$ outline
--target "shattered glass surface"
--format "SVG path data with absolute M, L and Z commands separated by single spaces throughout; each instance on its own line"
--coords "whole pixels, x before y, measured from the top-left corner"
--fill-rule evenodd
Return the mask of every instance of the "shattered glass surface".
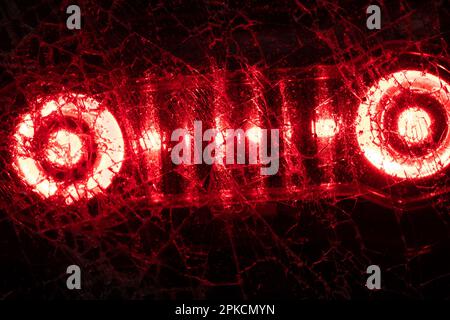
M 417 2 L 381 2 L 383 29 L 370 31 L 366 27 L 366 9 L 370 2 L 330 1 L 159 2 L 107 0 L 78 2 L 82 16 L 82 30 L 67 30 L 66 23 L 68 1 L 0 1 L 0 126 L 0 275 L 0 298 L 41 297 L 88 298 L 269 298 L 380 299 L 396 297 L 421 298 L 449 298 L 450 278 L 449 169 L 442 166 L 428 179 L 397 179 L 377 169 L 366 160 L 358 144 L 356 128 L 358 108 L 367 101 L 367 91 L 384 77 L 401 70 L 417 70 L 449 81 L 449 8 L 444 1 Z M 280 171 L 274 176 L 259 176 L 259 165 L 177 166 L 170 161 L 170 131 L 182 127 L 192 129 L 193 120 L 201 120 L 210 127 L 231 128 L 281 128 Z M 84 153 L 94 155 L 79 160 L 84 169 L 52 172 L 56 182 L 36 193 L 37 182 L 25 183 L 16 157 L 44 158 L 50 131 L 38 129 L 58 126 L 80 134 Z M 84 273 L 82 294 L 65 289 L 66 266 L 77 263 Z M 85 119 L 80 124 L 66 119 L 60 106 L 51 120 L 43 110 L 60 100 L 73 101 L 72 118 Z M 382 290 L 372 291 L 366 289 L 366 268 L 374 263 L 382 269 Z M 109 175 L 88 180 L 89 170 L 99 166 L 102 153 L 108 155 Z M 125 145 L 117 147 L 120 135 L 102 115 L 105 110 L 115 116 Z M 434 148 L 448 132 L 448 122 L 441 121 L 439 131 L 427 150 Z M 99 103 L 98 109 L 72 98 L 81 96 Z M 409 155 L 417 157 L 423 154 L 407 145 Z M 23 120 L 22 136 L 15 134 Z M 431 105 L 440 99 L 424 98 Z

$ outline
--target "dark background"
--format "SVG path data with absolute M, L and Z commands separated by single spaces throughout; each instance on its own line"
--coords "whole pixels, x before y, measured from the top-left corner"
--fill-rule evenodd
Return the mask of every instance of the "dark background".
M 330 65 L 349 77 L 341 81 L 347 90 L 360 94 L 363 88 L 391 67 L 402 63 L 401 55 L 410 52 L 427 53 L 420 61 L 421 68 L 436 68 L 437 61 L 448 62 L 449 6 L 445 1 L 388 1 L 378 3 L 382 10 L 382 30 L 367 31 L 365 7 L 375 2 L 353 1 L 246 1 L 212 2 L 78 1 L 82 14 L 82 30 L 67 31 L 65 8 L 71 3 L 63 1 L 1 1 L 0 5 L 0 131 L 0 299 L 38 298 L 91 299 L 95 298 L 160 299 L 267 298 L 272 299 L 303 298 L 342 299 L 449 298 L 450 289 L 450 228 L 448 193 L 439 194 L 407 209 L 393 204 L 394 189 L 384 189 L 384 201 L 371 201 L 355 191 L 345 197 L 323 196 L 301 201 L 294 198 L 262 203 L 243 201 L 235 205 L 175 208 L 169 205 L 154 207 L 138 196 L 142 185 L 138 159 L 129 158 L 106 196 L 70 207 L 42 200 L 20 183 L 12 170 L 9 146 L 16 119 L 27 107 L 27 101 L 39 94 L 50 94 L 64 88 L 98 94 L 106 93 L 115 102 L 112 113 L 138 120 L 140 96 L 133 88 L 146 75 L 167 79 L 179 75 L 211 74 L 215 67 L 244 72 L 251 66 L 269 73 L 277 70 Z M 69 291 L 66 287 L 66 266 L 77 263 L 82 269 L 82 291 Z M 382 272 L 382 291 L 367 291 L 365 269 L 372 264 L 380 265 Z M 430 194 L 449 185 L 446 172 L 425 184 Z M 379 186 L 377 173 L 365 173 L 358 183 Z M 359 165 L 369 172 L 364 163 L 350 161 L 347 166 Z

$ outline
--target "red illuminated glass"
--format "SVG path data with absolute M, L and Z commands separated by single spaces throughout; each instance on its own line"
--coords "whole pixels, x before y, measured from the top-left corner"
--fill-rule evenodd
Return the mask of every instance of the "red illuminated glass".
M 281 178 L 280 183 L 271 177 L 261 177 L 258 165 L 238 164 L 228 165 L 224 163 L 225 153 L 224 133 L 230 128 L 240 126 L 246 131 L 245 140 L 248 145 L 261 143 L 265 117 L 260 111 L 265 102 L 261 98 L 261 90 L 252 80 L 239 85 L 250 90 L 239 100 L 213 98 L 211 108 L 223 111 L 211 113 L 212 121 L 206 123 L 218 132 L 213 139 L 217 147 L 214 156 L 218 161 L 210 166 L 214 168 L 211 174 L 199 163 L 176 165 L 170 162 L 173 145 L 170 140 L 171 132 L 177 128 L 190 128 L 189 123 L 204 115 L 189 115 L 189 104 L 195 110 L 201 99 L 206 99 L 209 95 L 183 95 L 184 88 L 175 86 L 170 101 L 171 118 L 157 113 L 166 108 L 158 99 L 162 94 L 153 90 L 149 91 L 147 104 L 148 114 L 142 122 L 142 127 L 132 132 L 131 151 L 144 160 L 141 164 L 148 170 L 150 201 L 191 202 L 208 196 L 203 188 L 204 179 L 215 180 L 210 197 L 218 197 L 224 201 L 230 201 L 235 197 L 248 197 L 264 199 L 272 197 L 297 197 L 313 190 L 313 185 L 329 187 L 334 184 L 343 187 L 330 163 L 342 157 L 342 149 L 337 146 L 348 132 L 356 128 L 356 141 L 366 159 L 378 170 L 390 176 L 403 179 L 415 179 L 429 177 L 446 168 L 450 162 L 450 136 L 448 126 L 450 103 L 450 86 L 436 75 L 415 70 L 402 70 L 385 76 L 368 90 L 357 111 L 355 123 L 346 128 L 344 122 L 351 118 L 348 114 L 335 114 L 326 86 L 320 87 L 321 96 L 314 100 L 318 105 L 308 117 L 300 112 L 304 101 L 297 102 L 290 95 L 297 90 L 294 82 L 280 82 L 280 92 L 283 96 L 281 108 L 282 114 L 280 126 L 283 148 L 280 161 L 286 161 L 277 176 Z M 21 179 L 43 198 L 62 197 L 67 205 L 81 199 L 88 199 L 105 191 L 119 172 L 125 159 L 125 143 L 119 123 L 103 104 L 86 95 L 69 93 L 39 100 L 34 103 L 34 111 L 22 116 L 16 128 L 12 149 L 15 170 Z M 194 144 L 189 133 L 182 140 L 189 145 Z M 231 113 L 237 114 L 237 121 L 231 118 L 224 120 Z M 202 91 L 214 90 L 200 83 Z M 314 165 L 321 169 L 320 174 L 314 171 Z M 196 87 L 193 92 L 202 93 Z
M 424 110 L 420 108 L 416 107 L 412 107 L 405 110 L 400 114 L 398 122 L 398 132 L 403 138 L 406 142 L 411 143 L 417 143 L 421 142 L 430 136 L 431 124 L 431 120 L 429 114 Z
M 402 105 L 397 108 L 390 108 L 401 95 L 424 95 L 434 100 L 441 106 L 443 111 L 440 116 L 448 126 L 448 122 L 450 110 L 450 85 L 438 77 L 429 73 L 415 70 L 403 70 L 389 75 L 382 79 L 368 90 L 365 101 L 359 106 L 356 128 L 357 139 L 362 152 L 372 165 L 389 175 L 400 178 L 422 178 L 431 176 L 449 165 L 450 161 L 450 136 L 449 131 L 446 127 L 440 136 L 438 141 L 423 154 L 418 155 L 405 151 L 399 151 L 396 146 L 389 143 L 388 137 L 391 131 L 396 130 L 401 138 L 409 144 L 420 142 L 430 135 L 433 130 L 433 126 L 431 118 L 427 112 L 423 110 L 423 106 L 411 105 Z M 397 128 L 388 126 L 387 118 L 396 116 L 390 114 L 400 108 L 400 113 L 397 117 Z
M 62 196 L 67 204 L 69 204 L 82 198 L 90 198 L 106 189 L 111 183 L 116 173 L 120 171 L 124 157 L 124 142 L 121 130 L 112 114 L 93 99 L 82 95 L 71 94 L 62 95 L 50 100 L 40 100 L 36 103 L 39 108 L 36 112 L 25 114 L 18 125 L 14 136 L 15 140 L 13 144 L 14 166 L 19 176 L 36 192 L 43 197 Z M 92 152 L 93 164 L 88 166 L 87 174 L 82 179 L 72 180 L 59 179 L 52 169 L 55 167 L 69 169 L 78 164 L 82 153 Z M 82 135 L 62 129 L 52 133 L 46 138 L 44 131 L 49 130 L 44 126 L 39 127 L 35 124 L 47 124 L 54 126 L 66 126 L 69 119 L 73 122 L 82 122 L 88 129 L 88 133 L 94 141 L 95 150 L 83 150 L 83 139 Z M 50 166 L 44 166 L 39 146 L 42 142 L 38 138 L 47 139 L 44 155 Z

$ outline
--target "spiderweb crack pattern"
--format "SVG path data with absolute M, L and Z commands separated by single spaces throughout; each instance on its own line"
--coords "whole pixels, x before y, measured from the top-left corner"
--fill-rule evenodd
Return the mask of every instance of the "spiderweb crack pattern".
M 268 2 L 163 1 L 81 0 L 82 30 L 67 31 L 65 23 L 68 1 L 4 1 L 0 4 L 2 40 L 0 44 L 0 122 L 2 126 L 0 157 L 0 273 L 9 277 L 0 279 L 0 298 L 30 297 L 171 299 L 178 298 L 322 298 L 329 299 L 405 297 L 450 297 L 450 245 L 448 169 L 432 180 L 408 182 L 392 179 L 374 171 L 358 152 L 352 114 L 364 99 L 367 89 L 388 73 L 407 67 L 444 76 L 441 63 L 448 63 L 449 13 L 443 2 L 380 1 L 384 23 L 380 31 L 368 31 L 365 24 L 367 3 L 324 1 Z M 62 201 L 46 201 L 18 179 L 13 166 L 10 146 L 20 116 L 30 111 L 38 96 L 53 99 L 62 93 L 85 93 L 107 107 L 117 120 L 124 136 L 125 160 L 107 191 L 69 205 Z M 251 165 L 224 168 L 201 165 L 194 168 L 173 165 L 168 157 L 156 156 L 146 142 L 153 131 L 161 133 L 160 152 L 168 152 L 169 132 L 180 125 L 190 126 L 197 118 L 212 127 L 214 118 L 222 126 L 285 128 L 279 177 L 261 177 Z M 318 144 L 310 134 L 309 120 L 325 112 L 341 129 L 334 145 L 326 140 Z M 66 266 L 77 263 L 83 270 L 83 292 L 70 292 L 64 287 Z M 383 291 L 372 292 L 365 288 L 366 268 L 375 263 L 383 270 Z M 425 200 L 411 207 L 398 206 L 398 198 L 408 194 Z M 324 187 L 338 183 L 344 189 Z M 432 198 L 425 197 L 430 191 L 438 194 Z M 207 196 L 195 204 L 198 195 Z M 260 202 L 252 194 L 256 189 Z

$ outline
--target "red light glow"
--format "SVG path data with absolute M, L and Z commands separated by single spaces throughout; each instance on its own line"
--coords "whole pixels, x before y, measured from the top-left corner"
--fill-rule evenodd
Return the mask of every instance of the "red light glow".
M 252 127 L 246 131 L 246 134 L 248 138 L 251 142 L 256 144 L 261 143 L 262 135 L 262 133 L 261 128 L 257 127 L 258 126 L 254 126 Z
M 83 149 L 82 151 L 83 146 L 82 142 L 78 136 L 74 133 L 70 132 L 66 130 L 60 130 L 50 135 L 47 151 L 46 154 L 48 161 L 57 166 L 64 167 L 72 167 L 80 161 L 82 155 Z
M 409 108 L 403 111 L 400 115 L 398 122 L 398 129 L 400 136 L 402 136 L 405 141 L 409 143 L 418 143 L 423 141 L 430 136 L 431 125 L 431 121 L 430 117 L 426 111 L 417 107 Z
M 448 128 L 450 109 L 450 85 L 438 77 L 429 73 L 413 70 L 402 70 L 385 77 L 369 89 L 366 95 L 367 99 L 359 106 L 356 125 L 357 140 L 362 151 L 366 158 L 376 167 L 389 175 L 400 178 L 422 178 L 431 176 L 448 166 L 450 162 L 450 137 L 449 130 L 445 130 L 443 136 L 436 147 L 427 153 L 419 156 L 409 153 L 403 153 L 390 146 L 386 138 L 390 131 L 397 129 L 400 136 L 409 143 L 416 143 L 424 140 L 431 132 L 431 119 L 427 112 L 418 106 L 404 110 L 398 118 L 398 128 L 387 128 L 384 120 L 387 112 L 387 107 L 395 100 L 397 96 L 403 93 L 426 95 L 438 101 L 445 111 L 444 117 Z
M 104 191 L 111 183 L 113 178 L 120 170 L 124 156 L 124 143 L 121 130 L 113 115 L 108 111 L 101 107 L 97 101 L 83 95 L 70 94 L 68 95 L 60 95 L 56 99 L 45 102 L 38 113 L 28 113 L 23 116 L 14 135 L 14 142 L 12 147 L 14 156 L 14 167 L 18 175 L 36 192 L 43 197 L 60 196 L 64 198 L 66 203 L 70 204 L 82 198 L 90 198 Z M 70 118 L 75 121 L 83 121 L 93 133 L 93 137 L 97 146 L 95 162 L 90 173 L 83 180 L 69 183 L 58 180 L 46 171 L 37 159 L 35 148 L 37 129 L 43 129 L 34 127 L 36 122 L 42 123 L 52 117 Z M 60 129 L 50 135 L 45 154 L 48 161 L 58 167 L 70 168 L 78 163 L 82 155 L 82 139 L 75 133 Z
M 328 118 L 321 118 L 312 123 L 312 128 L 313 134 L 320 138 L 330 138 L 335 136 L 338 131 L 338 128 L 336 123 L 334 119 Z
M 152 129 L 150 130 L 144 131 L 141 138 L 139 139 L 139 143 L 142 149 L 142 150 L 155 151 L 159 151 L 161 148 L 161 139 L 160 135 L 156 130 Z

